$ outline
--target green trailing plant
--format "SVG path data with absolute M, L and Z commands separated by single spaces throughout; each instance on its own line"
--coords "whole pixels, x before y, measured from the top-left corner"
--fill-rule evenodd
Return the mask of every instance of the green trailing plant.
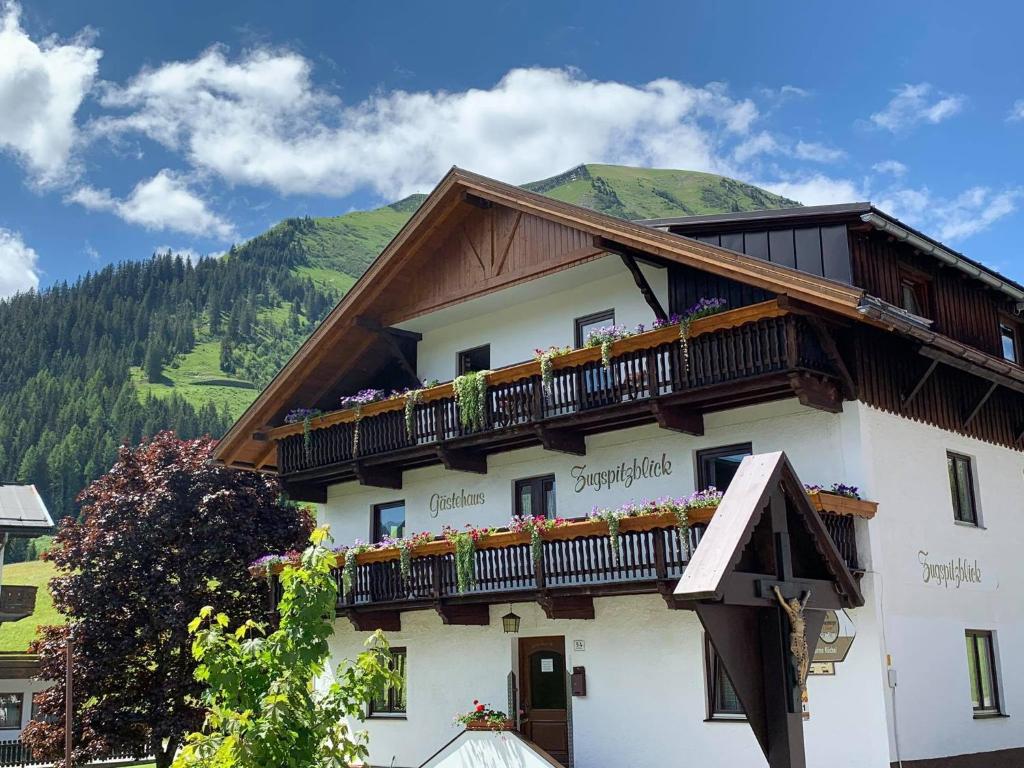
M 319 409 L 298 408 L 293 410 L 286 415 L 285 420 L 285 424 L 292 424 L 300 422 L 303 424 L 303 443 L 304 453 L 307 461 L 311 461 L 312 449 L 311 424 L 313 419 L 323 415 Z
M 701 298 L 698 302 L 689 308 L 682 316 L 679 321 L 680 341 L 682 347 L 684 371 L 689 371 L 689 341 L 691 333 L 692 321 L 718 313 L 726 309 L 727 301 L 721 298 Z
M 446 526 L 443 533 L 444 537 L 453 545 L 456 569 L 457 587 L 460 594 L 467 592 L 476 585 L 475 553 L 477 544 L 489 535 L 490 529 L 478 529 L 467 525 L 467 529 L 463 531 L 457 530 Z
M 535 359 L 540 363 L 543 390 L 546 395 L 550 397 L 552 392 L 553 382 L 553 362 L 554 358 L 567 354 L 572 351 L 572 347 L 564 346 L 560 347 L 556 346 L 552 346 L 545 350 L 538 348 L 534 351 Z
M 404 414 L 407 437 L 410 442 L 414 442 L 416 438 L 415 410 L 416 406 L 422 402 L 423 389 L 414 389 L 408 391 L 405 396 L 404 410 Z
M 355 418 L 353 428 L 352 457 L 356 457 L 359 455 L 360 429 L 362 418 L 362 406 L 356 406 L 355 411 Z
M 487 377 L 492 371 L 484 370 L 476 372 L 470 372 L 456 377 L 452 383 L 455 401 L 458 409 L 460 425 L 467 430 L 481 430 L 486 423 L 487 385 Z
M 279 603 L 279 623 L 274 629 L 252 620 L 234 622 L 227 614 L 205 606 L 187 628 L 192 636 L 192 654 L 196 662 L 195 679 L 201 688 L 205 722 L 190 735 L 174 760 L 174 768 L 265 768 L 269 766 L 346 766 L 367 758 L 367 735 L 353 730 L 349 721 L 365 719 L 368 704 L 379 692 L 399 683 L 387 642 L 379 631 L 370 637 L 366 650 L 353 662 L 345 662 L 335 670 L 329 668 L 332 623 L 323 618 L 334 613 L 338 589 L 332 574 L 334 556 L 323 546 L 327 529 L 317 530 L 299 565 L 287 564 L 281 574 L 282 597 Z M 333 679 L 325 686 L 312 683 L 333 671 Z
M 543 516 L 515 516 L 509 524 L 508 529 L 515 533 L 529 532 L 530 536 L 532 562 L 536 565 L 540 565 L 543 555 L 543 541 L 542 532 L 546 530 L 552 530 L 566 525 L 568 521 L 562 517 L 550 518 Z
M 636 331 L 630 331 L 624 326 L 614 324 L 597 328 L 589 332 L 585 341 L 585 346 L 589 348 L 600 346 L 602 364 L 604 368 L 609 369 L 611 365 L 611 347 L 614 342 L 628 337 L 637 332 L 642 332 L 642 327 L 638 327 Z

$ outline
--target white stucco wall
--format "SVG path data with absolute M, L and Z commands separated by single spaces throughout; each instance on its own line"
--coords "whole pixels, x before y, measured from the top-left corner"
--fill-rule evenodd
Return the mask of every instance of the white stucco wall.
M 478 299 L 404 323 L 401 327 L 421 332 L 423 336 L 417 347 L 417 367 L 421 378 L 448 381 L 456 376 L 457 352 L 486 344 L 490 344 L 491 368 L 497 368 L 533 359 L 535 347 L 574 346 L 574 320 L 579 317 L 614 308 L 616 324 L 633 328 L 640 322 L 648 326 L 656 318 L 637 288 L 632 277 L 618 256 L 609 256 L 590 264 L 530 282 L 522 286 Z M 641 265 L 642 269 L 663 307 L 668 308 L 667 270 Z
M 693 611 L 670 611 L 660 596 L 645 596 L 597 599 L 594 621 L 549 620 L 534 603 L 515 604 L 514 610 L 523 617 L 519 637 L 558 635 L 566 637 L 567 667 L 582 666 L 586 669 L 587 696 L 571 699 L 571 714 L 575 763 L 578 768 L 614 768 L 625 765 L 662 766 L 686 765 L 688 754 L 708 766 L 759 766 L 765 761 L 749 726 L 743 722 L 706 722 L 706 708 L 702 630 Z M 452 722 L 454 715 L 469 709 L 474 698 L 506 711 L 508 674 L 517 664 L 516 638 L 502 633 L 500 617 L 508 608 L 493 605 L 490 627 L 444 626 L 432 610 L 404 614 L 402 632 L 389 633 L 390 643 L 407 648 L 408 680 L 408 714 L 406 719 L 372 718 L 362 725 L 370 734 L 370 763 L 380 765 L 417 766 L 459 732 Z M 871 625 L 854 610 L 859 639 L 835 677 L 813 677 L 809 684 L 810 721 L 806 725 L 808 764 L 850 768 L 886 768 L 889 758 L 881 705 Z M 366 636 L 339 619 L 331 645 L 336 660 L 356 657 Z M 849 739 L 851 706 L 857 714 L 856 739 Z M 584 651 L 573 650 L 577 639 L 584 643 Z
M 890 733 L 894 758 L 906 760 L 987 751 L 1024 746 L 1024 614 L 1024 578 L 1020 564 L 1020 545 L 1024 538 L 1024 454 L 860 406 L 859 415 L 864 443 L 865 469 L 873 498 L 881 503 L 879 515 L 870 525 L 870 552 L 879 585 L 875 609 L 884 617 L 886 649 L 896 671 L 895 726 Z M 1010 718 L 973 719 L 964 632 L 970 628 L 995 632 L 1003 708 Z M 955 523 L 946 465 L 946 450 L 973 456 L 982 528 Z M 961 558 L 982 568 L 981 584 L 944 585 L 923 582 L 922 551 L 934 564 Z M 893 711 L 890 691 L 889 712 Z
M 440 532 L 444 524 L 460 527 L 467 523 L 479 526 L 503 526 L 512 515 L 513 480 L 550 473 L 556 474 L 556 501 L 559 514 L 568 518 L 587 515 L 595 505 L 611 506 L 631 500 L 668 495 L 683 495 L 695 490 L 695 454 L 697 450 L 751 441 L 754 452 L 785 450 L 802 481 L 827 484 L 859 475 L 850 468 L 858 457 L 849 455 L 848 419 L 801 406 L 794 399 L 706 415 L 704 436 L 696 437 L 660 429 L 652 425 L 587 437 L 587 456 L 577 457 L 535 447 L 489 456 L 487 475 L 447 471 L 439 465 L 404 472 L 402 490 L 377 489 L 351 482 L 330 486 L 327 504 L 320 506 L 319 519 L 329 525 L 336 542 L 345 543 L 369 537 L 371 505 L 401 499 L 406 501 L 407 533 L 423 531 Z M 671 474 L 635 482 L 629 489 L 622 483 L 598 490 L 588 486 L 577 494 L 572 474 L 575 466 L 586 466 L 586 472 L 614 467 L 644 456 L 661 463 L 663 454 L 671 466 Z M 485 504 L 430 515 L 432 495 L 460 492 L 484 495 Z

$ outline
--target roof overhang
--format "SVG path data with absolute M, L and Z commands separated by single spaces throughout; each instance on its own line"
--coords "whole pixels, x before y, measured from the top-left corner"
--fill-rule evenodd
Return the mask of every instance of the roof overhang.
M 34 485 L 18 485 L 0 484 L 0 534 L 22 537 L 32 537 L 52 533 L 54 525 L 46 506 Z

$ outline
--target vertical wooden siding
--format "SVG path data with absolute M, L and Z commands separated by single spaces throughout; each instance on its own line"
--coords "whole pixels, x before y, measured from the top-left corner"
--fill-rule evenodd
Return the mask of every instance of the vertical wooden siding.
M 1007 309 L 1007 300 L 1000 294 L 983 286 L 958 270 L 940 267 L 934 258 L 918 256 L 907 246 L 889 241 L 878 232 L 851 232 L 850 239 L 855 284 L 864 288 L 869 294 L 900 306 L 900 266 L 929 275 L 930 315 L 934 330 L 992 355 L 1001 356 L 1001 345 L 998 328 L 1001 309 Z
M 930 364 L 930 360 L 918 355 L 911 343 L 891 334 L 865 329 L 858 334 L 855 345 L 855 375 L 859 382 L 860 400 L 887 412 L 992 443 L 1019 450 L 1023 448 L 1017 439 L 1024 425 L 1024 395 L 1004 388 L 997 389 L 971 422 L 965 427 L 964 418 L 982 398 L 990 386 L 988 381 L 944 365 L 939 366 L 909 405 L 902 405 L 902 396 L 912 390 Z

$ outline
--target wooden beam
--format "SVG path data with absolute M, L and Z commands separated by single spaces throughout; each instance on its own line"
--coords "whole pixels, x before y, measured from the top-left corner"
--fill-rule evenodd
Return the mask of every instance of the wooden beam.
M 966 428 L 975 418 L 990 398 L 999 385 L 993 381 L 975 405 L 967 414 L 964 418 L 962 424 L 962 428 Z
M 915 385 L 907 394 L 901 397 L 901 407 L 905 408 L 909 406 L 920 392 L 926 383 L 939 365 L 939 360 L 933 359 Z
M 455 449 L 439 446 L 436 450 L 438 458 L 444 467 L 449 470 L 468 472 L 479 474 L 487 474 L 487 459 L 486 454 L 468 449 Z
M 539 425 L 535 425 L 534 429 L 543 447 L 547 450 L 566 453 L 574 455 L 586 455 L 586 446 L 584 434 L 568 429 L 553 429 Z
M 469 192 L 464 192 L 463 196 L 463 200 L 473 206 L 482 209 L 490 209 L 493 205 L 492 201 Z
M 361 486 L 362 485 L 393 489 L 402 489 L 402 473 L 400 469 L 394 467 L 376 466 L 368 466 L 357 461 L 354 465 L 354 473 Z
M 357 325 L 374 333 L 388 348 L 392 355 L 408 378 L 411 384 L 418 385 L 420 380 L 414 365 L 409 359 L 402 348 L 398 343 L 391 329 L 382 325 L 374 319 L 364 316 L 359 316 L 355 319 Z M 421 338 L 420 333 L 415 335 Z
M 823 350 L 835 367 L 842 385 L 844 399 L 855 400 L 858 396 L 858 388 L 840 352 L 833 336 L 826 325 L 820 318 L 813 316 L 808 316 L 807 321 L 818 340 Z
M 282 488 L 289 498 L 294 501 L 314 503 L 326 503 L 327 499 L 327 488 L 325 484 L 307 483 L 290 483 L 286 481 L 282 483 Z
M 632 275 L 635 283 L 646 301 L 655 314 L 656 318 L 662 321 L 667 321 L 668 316 L 639 266 L 633 254 L 620 251 L 619 255 L 625 265 Z
M 401 614 L 398 610 L 378 611 L 364 611 L 348 610 L 344 612 L 356 631 L 363 632 L 381 630 L 393 632 L 401 631 Z
M 788 376 L 791 387 L 801 404 L 831 413 L 842 413 L 842 397 L 834 383 L 805 373 L 793 373 Z
M 487 626 L 490 622 L 490 616 L 489 603 L 462 603 L 448 604 L 439 602 L 435 604 L 435 609 L 445 625 L 462 625 Z
M 588 595 L 554 596 L 545 594 L 538 597 L 538 604 L 542 607 L 548 619 L 595 619 L 593 597 Z
M 675 405 L 667 405 L 656 400 L 651 400 L 651 409 L 658 423 L 661 428 L 680 432 L 701 437 L 704 433 L 703 415 L 698 409 Z

